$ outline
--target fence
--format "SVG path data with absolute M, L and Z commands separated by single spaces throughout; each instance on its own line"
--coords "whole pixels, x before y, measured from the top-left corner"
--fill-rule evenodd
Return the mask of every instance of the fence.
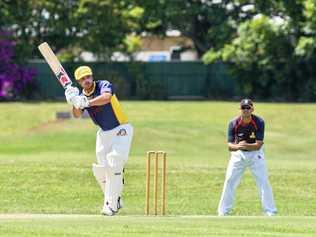
M 83 63 L 92 67 L 94 74 L 94 78 L 97 80 L 103 79 L 108 80 L 113 83 L 116 92 L 120 98 L 139 99 L 186 99 L 199 98 L 228 99 L 234 97 L 236 93 L 234 80 L 228 75 L 225 65 L 221 64 L 205 65 L 201 62 L 163 62 L 147 63 L 135 62 L 123 63 L 119 62 L 111 63 Z M 32 62 L 29 66 L 37 69 L 37 92 L 39 98 L 46 99 L 56 99 L 64 97 L 63 92 L 50 69 L 45 62 Z M 82 65 L 82 63 L 63 63 L 64 68 L 68 72 L 69 76 L 73 78 L 73 72 L 77 66 Z

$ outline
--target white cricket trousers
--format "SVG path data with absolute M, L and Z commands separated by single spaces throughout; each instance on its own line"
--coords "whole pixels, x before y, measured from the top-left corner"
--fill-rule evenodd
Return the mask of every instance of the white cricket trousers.
M 127 162 L 132 140 L 133 134 L 133 127 L 129 124 L 123 124 L 113 129 L 108 131 L 104 131 L 100 128 L 97 132 L 96 143 L 96 155 L 98 164 L 104 168 L 105 176 L 104 199 L 104 204 L 109 205 L 115 212 L 117 209 L 117 203 L 118 197 L 120 197 L 123 190 L 123 170 L 124 166 Z
M 225 215 L 229 213 L 232 209 L 235 197 L 235 191 L 246 168 L 249 167 L 255 179 L 259 194 L 263 210 L 266 213 L 274 213 L 277 211 L 274 200 L 272 190 L 268 178 L 268 173 L 266 163 L 264 156 L 263 147 L 259 151 L 252 151 L 248 152 L 239 150 L 231 153 L 231 157 L 227 168 L 225 181 L 221 197 L 218 208 L 218 215 Z

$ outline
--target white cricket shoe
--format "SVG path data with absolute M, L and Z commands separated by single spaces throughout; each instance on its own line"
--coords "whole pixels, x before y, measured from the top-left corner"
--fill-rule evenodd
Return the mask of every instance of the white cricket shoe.
M 110 206 L 106 204 L 105 206 L 104 204 L 103 210 L 102 208 L 101 214 L 109 216 L 111 216 L 115 215 L 116 211 L 113 210 Z

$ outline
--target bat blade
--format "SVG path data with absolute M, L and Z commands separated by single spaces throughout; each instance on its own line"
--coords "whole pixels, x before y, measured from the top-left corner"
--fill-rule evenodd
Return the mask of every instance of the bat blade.
M 63 87 L 65 89 L 72 84 L 72 82 L 70 78 L 67 74 L 57 57 L 54 53 L 51 48 L 46 41 L 38 46 L 38 48 L 44 58 L 48 64 L 58 80 Z

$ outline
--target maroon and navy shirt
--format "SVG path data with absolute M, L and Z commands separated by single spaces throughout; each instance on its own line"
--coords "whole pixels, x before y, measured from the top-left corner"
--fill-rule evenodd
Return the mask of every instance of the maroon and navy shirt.
M 95 81 L 94 83 L 92 92 L 88 94 L 84 91 L 81 94 L 86 96 L 90 99 L 94 98 L 106 92 L 112 94 L 110 103 L 104 105 L 98 106 L 93 106 L 85 108 L 88 112 L 90 116 L 94 123 L 100 127 L 101 129 L 105 131 L 113 129 L 119 125 L 128 123 L 128 119 L 123 112 L 118 100 L 113 90 L 111 83 L 105 80 Z
M 263 119 L 255 115 L 251 115 L 251 121 L 248 123 L 243 123 L 241 116 L 238 117 L 233 119 L 229 124 L 228 129 L 228 142 L 231 143 L 238 143 L 241 141 L 245 141 L 248 143 L 255 143 L 257 139 L 258 140 L 263 141 L 264 139 L 264 132 L 265 124 Z

